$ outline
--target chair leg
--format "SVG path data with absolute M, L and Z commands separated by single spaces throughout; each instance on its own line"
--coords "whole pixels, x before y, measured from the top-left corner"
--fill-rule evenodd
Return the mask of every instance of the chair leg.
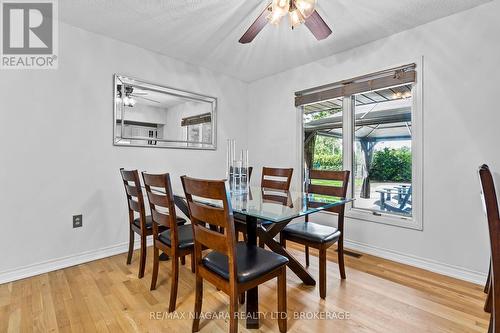
M 286 248 L 286 238 L 282 235 L 284 234 L 280 234 L 280 245 L 284 248 Z
M 322 246 L 319 250 L 319 272 L 320 292 L 320 297 L 323 299 L 327 298 L 326 297 L 326 249 Z
M 488 313 L 491 313 L 492 309 L 492 302 L 491 283 L 489 286 L 487 295 L 484 306 L 484 311 Z
M 305 248 L 305 253 L 306 267 L 309 267 L 310 263 L 309 258 L 309 246 L 306 245 Z
M 229 332 L 232 333 L 237 333 L 238 331 L 238 300 L 239 296 L 236 292 L 231 292 L 230 299 L 230 310 L 229 315 L 230 313 Z
M 175 310 L 176 306 L 176 302 L 178 286 L 179 268 L 179 259 L 175 253 L 173 253 L 172 256 L 172 273 L 171 290 L 170 295 L 169 312 L 173 312 Z
M 282 272 L 278 277 L 278 321 L 279 329 L 281 333 L 285 333 L 287 330 L 287 306 L 286 283 L 286 266 L 282 268 Z
M 489 270 L 486 283 L 483 291 L 485 292 L 483 293 L 488 293 L 490 286 L 489 287 L 491 280 L 491 265 L 490 263 Z
M 138 277 L 141 278 L 144 276 L 146 260 L 147 252 L 146 241 L 146 237 L 145 235 L 141 235 L 141 244 L 140 261 Z
M 195 273 L 195 256 L 194 252 L 192 253 L 191 254 L 191 269 L 192 273 Z
M 131 264 L 132 257 L 134 248 L 135 234 L 134 230 L 130 227 L 129 230 L 129 246 L 127 260 L 126 264 L 129 265 Z
M 181 264 L 184 265 L 186 264 L 186 261 L 185 256 L 182 256 L 181 259 Z
M 203 293 L 203 280 L 200 276 L 196 276 L 195 298 L 194 317 L 194 318 L 192 326 L 192 332 L 198 332 L 199 330 L 200 316 L 202 307 Z
M 153 252 L 154 258 L 153 265 L 152 278 L 151 283 L 150 290 L 155 290 L 156 288 L 158 274 L 159 264 L 159 249 L 155 247 L 154 246 Z
M 337 247 L 338 253 L 338 262 L 341 279 L 346 279 L 345 267 L 344 262 L 344 253 L 343 244 L 343 240 L 341 237 L 338 242 L 338 249 Z

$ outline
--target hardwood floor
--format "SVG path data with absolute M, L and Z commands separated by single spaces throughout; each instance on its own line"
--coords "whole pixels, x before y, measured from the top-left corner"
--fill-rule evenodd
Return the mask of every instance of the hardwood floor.
M 364 254 L 359 258 L 346 256 L 347 280 L 340 281 L 335 251 L 333 246 L 328 252 L 327 273 L 328 292 L 326 300 L 320 300 L 318 287 L 307 287 L 299 283 L 299 279 L 288 270 L 288 332 L 420 332 L 486 332 L 489 317 L 482 309 L 485 297 L 480 286 L 425 271 Z M 0 285 L 0 332 L 173 332 L 190 332 L 192 320 L 188 318 L 194 306 L 194 276 L 190 271 L 189 260 L 180 270 L 177 312 L 167 318 L 170 284 L 170 262 L 161 262 L 157 290 L 150 291 L 152 256 L 149 252 L 145 278 L 137 279 L 139 253 L 135 251 L 132 265 L 126 266 L 126 254 L 116 256 L 6 284 Z M 260 286 L 260 311 L 267 315 L 261 319 L 261 332 L 278 332 L 277 320 L 270 317 L 270 313 L 276 310 L 276 282 L 272 281 Z M 228 298 L 209 284 L 205 282 L 203 306 L 203 313 L 220 312 L 224 315 L 228 309 Z M 201 319 L 201 332 L 226 332 L 229 324 L 223 318 L 214 320 Z M 331 317 L 345 316 L 344 320 L 295 319 L 300 314 L 307 316 L 324 313 Z M 317 252 L 311 249 L 311 271 L 313 276 L 318 277 Z M 300 247 L 289 244 L 302 263 L 305 257 Z M 239 332 L 255 332 L 246 330 L 244 320 L 239 320 Z M 244 312 L 244 304 L 239 310 Z

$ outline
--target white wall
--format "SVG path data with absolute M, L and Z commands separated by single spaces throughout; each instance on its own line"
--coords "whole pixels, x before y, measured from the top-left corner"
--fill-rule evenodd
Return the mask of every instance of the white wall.
M 62 24 L 60 28 L 60 66 L 58 70 L 36 71 L 0 71 L 0 206 L 2 213 L 2 231 L 0 235 L 0 279 L 13 269 L 122 244 L 128 240 L 126 205 L 118 168 L 123 167 L 157 172 L 170 171 L 178 189 L 181 174 L 203 177 L 224 177 L 225 138 L 236 138 L 241 145 L 249 145 L 251 162 L 255 169 L 254 181 L 260 178 L 260 166 L 295 166 L 295 182 L 297 186 L 300 171 L 297 116 L 293 101 L 295 91 L 414 61 L 421 55 L 425 56 L 424 109 L 424 232 L 359 221 L 349 220 L 346 225 L 347 239 L 371 248 L 415 258 L 415 262 L 436 263 L 439 267 L 486 272 L 488 256 L 487 232 L 478 197 L 477 166 L 484 161 L 500 169 L 500 156 L 498 152 L 500 113 L 496 100 L 499 88 L 494 79 L 500 75 L 500 45 L 499 0 L 491 3 L 253 83 L 249 86 L 239 81 L 117 41 Z M 113 73 L 126 74 L 149 81 L 218 97 L 218 151 L 200 151 L 121 147 L 112 146 L 113 113 Z M 83 212 L 83 228 L 72 230 L 71 215 Z
M 497 15 L 500 11 L 500 1 L 496 0 L 480 7 L 427 24 L 319 61 L 254 82 L 250 85 L 249 102 L 249 147 L 256 173 L 253 179 L 259 180 L 259 168 L 265 165 L 292 166 L 296 169 L 295 184 L 299 182 L 300 172 L 297 119 L 297 112 L 294 106 L 294 92 L 411 62 L 424 55 L 424 231 L 417 231 L 362 221 L 348 220 L 346 224 L 346 237 L 361 247 L 398 259 L 404 254 L 406 260 L 455 275 L 463 273 L 464 278 L 477 281 L 487 269 L 489 252 L 486 223 L 481 209 L 476 171 L 480 163 L 487 162 L 498 170 L 500 166 L 499 141 L 500 107 L 498 103 L 500 67 L 498 63 L 500 56 L 500 22 Z M 328 216 L 322 215 L 322 219 L 328 222 Z
M 225 177 L 225 157 L 226 137 L 236 138 L 240 144 L 246 144 L 246 104 L 247 84 L 146 50 L 66 25 L 60 24 L 60 64 L 58 70 L 22 71 L 0 71 L 0 197 L 2 229 L 0 233 L 0 281 L 7 271 L 28 265 L 114 246 L 128 241 L 126 202 L 119 172 L 120 167 L 159 172 L 169 171 L 176 187 L 180 187 L 179 176 L 186 174 L 199 177 L 220 178 Z M 207 151 L 122 147 L 113 147 L 113 73 L 120 73 L 169 86 L 218 97 L 218 151 Z M 72 230 L 72 214 L 83 213 L 83 228 Z M 36 272 L 34 267 L 26 272 Z

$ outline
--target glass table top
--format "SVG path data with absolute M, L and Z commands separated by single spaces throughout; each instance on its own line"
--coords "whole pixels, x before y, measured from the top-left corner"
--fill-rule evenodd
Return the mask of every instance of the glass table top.
M 336 197 L 292 191 L 283 191 L 258 187 L 250 187 L 248 193 L 242 194 L 231 193 L 231 203 L 233 212 L 277 223 L 293 219 L 298 217 L 308 215 L 323 210 L 342 205 L 353 200 Z M 221 204 L 204 198 L 195 198 L 194 199 L 208 204 L 219 205 Z M 184 194 L 178 196 L 184 197 Z

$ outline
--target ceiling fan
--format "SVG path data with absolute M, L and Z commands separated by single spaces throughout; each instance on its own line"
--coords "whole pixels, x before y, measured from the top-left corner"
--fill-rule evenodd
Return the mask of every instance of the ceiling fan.
M 161 104 L 161 102 L 154 100 L 150 98 L 143 97 L 144 95 L 148 95 L 148 93 L 139 91 L 134 92 L 134 87 L 127 85 L 125 85 L 125 95 L 122 101 L 122 85 L 118 84 L 120 85 L 117 85 L 117 101 L 119 102 L 123 102 L 124 106 L 132 107 L 136 104 L 136 100 L 133 97 L 145 100 L 156 103 Z
M 288 14 L 291 27 L 293 29 L 303 23 L 304 23 L 316 38 L 318 40 L 322 40 L 328 37 L 333 32 L 316 10 L 317 0 L 273 0 L 265 9 L 240 39 L 239 42 L 243 44 L 250 43 L 265 26 L 268 22 L 274 25 L 278 25 L 281 19 Z

